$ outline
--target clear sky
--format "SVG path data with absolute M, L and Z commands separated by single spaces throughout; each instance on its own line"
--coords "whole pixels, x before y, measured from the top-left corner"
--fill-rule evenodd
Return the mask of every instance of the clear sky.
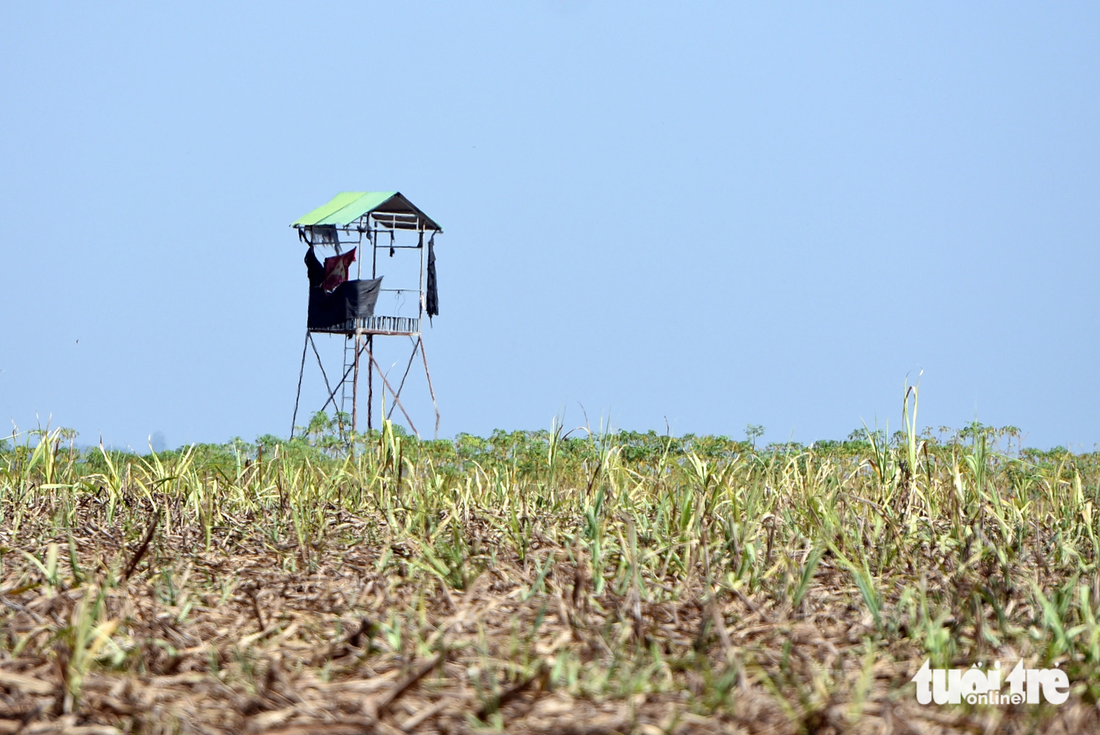
M 863 423 L 899 428 L 904 383 L 921 373 L 920 425 L 1015 424 L 1031 446 L 1092 450 L 1100 440 L 1100 294 L 1100 6 L 1095 3 L 705 3 L 543 2 L 383 3 L 6 3 L 0 6 L 0 130 L 0 290 L 6 306 L 0 340 L 0 417 L 25 429 L 49 422 L 79 430 L 81 441 L 143 447 L 158 430 L 170 445 L 289 433 L 304 330 L 307 285 L 301 247 L 288 224 L 342 190 L 399 190 L 444 226 L 437 245 L 441 313 L 425 339 L 443 420 L 440 435 L 543 428 L 564 412 L 566 426 L 607 421 L 618 428 L 743 436 L 746 423 L 766 425 L 765 441 L 842 439 Z M 405 395 L 422 432 L 433 423 L 422 382 Z M 303 411 L 318 408 L 323 390 L 315 367 L 306 372 Z M 387 370 L 406 355 L 379 352 Z M 339 363 L 337 339 L 320 346 Z

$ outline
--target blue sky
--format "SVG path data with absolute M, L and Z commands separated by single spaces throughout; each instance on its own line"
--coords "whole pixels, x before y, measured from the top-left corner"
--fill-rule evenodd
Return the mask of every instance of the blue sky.
M 862 424 L 899 427 L 904 384 L 920 375 L 920 425 L 960 427 L 972 421 L 1021 427 L 1027 444 L 1091 450 L 1100 440 L 1097 388 L 1100 237 L 1100 11 L 1095 4 L 710 4 L 686 13 L 678 4 L 582 2 L 515 3 L 157 4 L 5 4 L 0 9 L 6 40 L 0 48 L 0 217 L 0 290 L 8 306 L 0 343 L 0 417 L 24 429 L 48 422 L 77 429 L 81 439 L 142 447 L 159 430 L 170 444 L 289 433 L 305 321 L 306 279 L 291 221 L 343 190 L 400 190 L 445 227 L 437 246 L 441 312 L 425 339 L 442 416 L 441 435 L 547 427 L 562 412 L 568 426 L 609 421 L 617 428 L 742 436 L 747 423 L 767 426 L 766 441 L 840 439 Z M 433 422 L 422 382 L 402 394 L 422 433 Z M 307 369 L 303 406 L 310 411 L 323 401 L 320 375 Z M 406 358 L 393 344 L 378 349 L 385 369 Z M 329 339 L 325 356 L 339 362 L 339 343 Z

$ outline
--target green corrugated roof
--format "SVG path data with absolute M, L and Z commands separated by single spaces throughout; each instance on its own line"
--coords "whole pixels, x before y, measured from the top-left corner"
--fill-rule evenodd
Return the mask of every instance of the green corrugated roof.
M 405 214 L 418 214 L 421 218 L 425 229 L 434 230 L 441 229 L 434 221 L 398 192 L 341 192 L 324 205 L 313 210 L 292 223 L 291 227 L 307 227 L 315 225 L 330 225 L 347 226 L 370 212 Z

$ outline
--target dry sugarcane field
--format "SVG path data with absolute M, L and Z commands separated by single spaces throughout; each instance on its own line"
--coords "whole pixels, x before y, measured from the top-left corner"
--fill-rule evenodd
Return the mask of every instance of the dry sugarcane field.
M 1083 732 L 1100 730 L 1100 555 L 1100 455 L 1021 448 L 1018 430 L 971 425 L 960 431 L 918 432 L 908 414 L 902 432 L 859 430 L 843 441 L 761 446 L 728 438 L 553 429 L 422 441 L 392 425 L 349 440 L 322 414 L 292 442 L 271 437 L 140 455 L 75 444 L 72 432 L 51 429 L 13 436 L 0 446 L 0 734 L 225 733 L 280 735 L 380 733 L 904 733 Z M 1066 676 L 1063 701 L 920 704 L 915 680 L 926 660 L 932 669 L 1011 668 L 1022 659 L 1025 669 L 1056 669 Z

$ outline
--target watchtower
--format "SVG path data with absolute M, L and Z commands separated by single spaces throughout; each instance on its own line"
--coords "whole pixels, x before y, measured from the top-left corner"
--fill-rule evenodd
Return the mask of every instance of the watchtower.
M 329 396 L 321 411 L 332 405 L 343 414 L 350 414 L 353 433 L 358 427 L 358 385 L 361 365 L 367 369 L 367 429 L 373 428 L 374 374 L 382 381 L 382 402 L 389 418 L 395 408 L 401 411 L 413 432 L 419 434 L 399 398 L 418 352 L 421 357 L 435 414 L 435 430 L 438 434 L 439 416 L 422 337 L 423 319 L 439 315 L 434 248 L 436 235 L 442 232 L 438 224 L 399 192 L 343 192 L 291 224 L 307 248 L 305 259 L 310 282 L 307 326 L 292 424 L 292 437 L 297 416 L 307 353 L 312 346 Z M 375 337 L 408 338 L 412 351 L 396 390 L 375 358 Z M 322 334 L 344 337 L 343 364 L 337 382 L 330 381 L 313 336 Z M 363 277 L 364 265 L 369 257 L 369 278 Z M 350 279 L 353 264 L 357 278 Z

